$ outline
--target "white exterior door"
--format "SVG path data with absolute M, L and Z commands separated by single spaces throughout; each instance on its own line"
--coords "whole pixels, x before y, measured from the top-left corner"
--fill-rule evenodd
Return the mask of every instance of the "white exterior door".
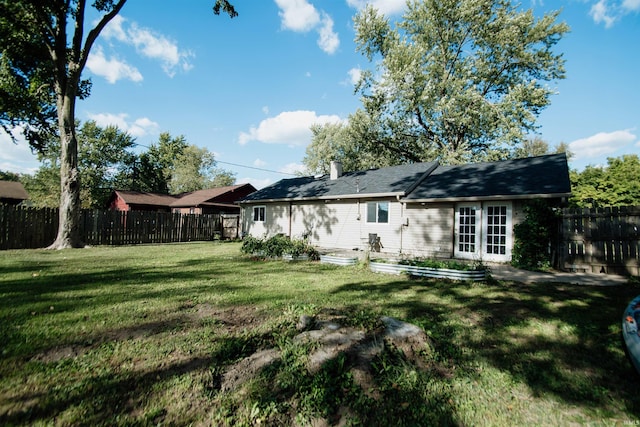
M 456 207 L 455 218 L 455 228 L 456 226 L 455 239 L 454 255 L 456 258 L 471 259 L 478 259 L 480 254 L 481 236 L 481 210 L 479 205 L 473 205 L 461 204 Z
M 456 206 L 455 219 L 455 241 L 454 254 L 455 258 L 502 262 L 507 262 L 511 261 L 512 237 L 512 207 L 510 202 L 486 202 L 474 204 L 460 204 Z
M 483 227 L 482 248 L 483 254 L 482 259 L 489 261 L 506 262 L 511 261 L 512 237 L 512 210 L 511 203 L 502 202 L 500 203 L 488 203 L 484 205 L 484 216 Z

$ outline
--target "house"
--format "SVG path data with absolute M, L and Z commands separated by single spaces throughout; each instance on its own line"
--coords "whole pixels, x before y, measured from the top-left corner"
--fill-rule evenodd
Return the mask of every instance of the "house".
M 123 211 L 141 211 L 164 212 L 171 212 L 170 205 L 178 199 L 174 196 L 157 193 L 131 191 L 119 190 L 115 190 L 110 197 L 108 204 L 108 209 Z
M 330 175 L 285 179 L 251 194 L 240 201 L 244 233 L 258 237 L 282 233 L 293 238 L 307 237 L 312 244 L 321 248 L 371 250 L 390 253 L 442 258 L 456 258 L 503 262 L 510 262 L 513 243 L 513 226 L 523 219 L 523 210 L 525 201 L 544 198 L 560 205 L 571 194 L 567 159 L 563 153 L 530 158 L 444 167 L 436 162 L 418 163 L 342 174 L 340 163 L 333 163 Z
M 29 196 L 22 183 L 15 181 L 0 181 L 0 204 L 4 204 L 15 205 L 19 204 L 24 201 L 29 199 Z
M 257 190 L 250 184 L 240 184 L 190 192 L 174 195 L 118 190 L 114 191 L 108 203 L 110 209 L 126 211 L 130 210 L 183 213 L 192 214 L 238 214 L 240 208 L 235 202 Z
M 232 214 L 238 214 L 240 209 L 236 202 L 241 199 L 256 191 L 256 188 L 249 184 L 236 185 L 220 187 L 195 191 L 178 195 L 176 200 L 172 202 L 170 206 L 173 212 L 199 214 L 209 214 L 213 213 Z

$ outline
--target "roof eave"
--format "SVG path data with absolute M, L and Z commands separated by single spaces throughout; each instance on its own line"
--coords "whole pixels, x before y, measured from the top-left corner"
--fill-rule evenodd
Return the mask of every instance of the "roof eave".
M 403 199 L 402 201 L 406 203 L 424 203 L 447 202 L 465 202 L 488 201 L 516 200 L 533 199 L 548 199 L 570 197 L 572 193 L 568 192 L 569 193 L 554 193 L 532 194 L 508 195 L 475 196 L 467 197 L 451 197 L 433 198 L 411 199 Z
M 379 198 L 396 198 L 405 196 L 407 194 L 404 192 L 382 193 L 359 193 L 340 195 L 309 197 L 283 198 L 265 199 L 261 199 L 242 201 L 237 202 L 240 204 L 271 203 L 278 202 L 288 202 L 311 201 L 341 200 L 344 199 L 356 199 Z

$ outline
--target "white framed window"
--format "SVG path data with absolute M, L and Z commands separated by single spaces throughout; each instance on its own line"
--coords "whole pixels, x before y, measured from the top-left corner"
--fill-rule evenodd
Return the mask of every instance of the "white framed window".
M 265 214 L 266 210 L 265 206 L 254 206 L 253 209 L 253 221 L 256 222 L 264 222 L 265 220 Z
M 388 223 L 389 219 L 389 202 L 367 202 L 367 223 Z

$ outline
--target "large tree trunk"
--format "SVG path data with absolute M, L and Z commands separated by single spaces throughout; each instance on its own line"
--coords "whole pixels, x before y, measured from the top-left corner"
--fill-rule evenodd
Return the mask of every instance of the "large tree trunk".
M 59 225 L 56 239 L 49 248 L 54 249 L 75 248 L 84 247 L 80 231 L 80 179 L 78 167 L 78 144 L 75 129 L 75 94 L 71 95 L 67 94 L 67 96 L 59 97 L 58 106 L 58 121 L 61 143 L 60 171 L 61 179 L 61 192 L 59 216 Z

